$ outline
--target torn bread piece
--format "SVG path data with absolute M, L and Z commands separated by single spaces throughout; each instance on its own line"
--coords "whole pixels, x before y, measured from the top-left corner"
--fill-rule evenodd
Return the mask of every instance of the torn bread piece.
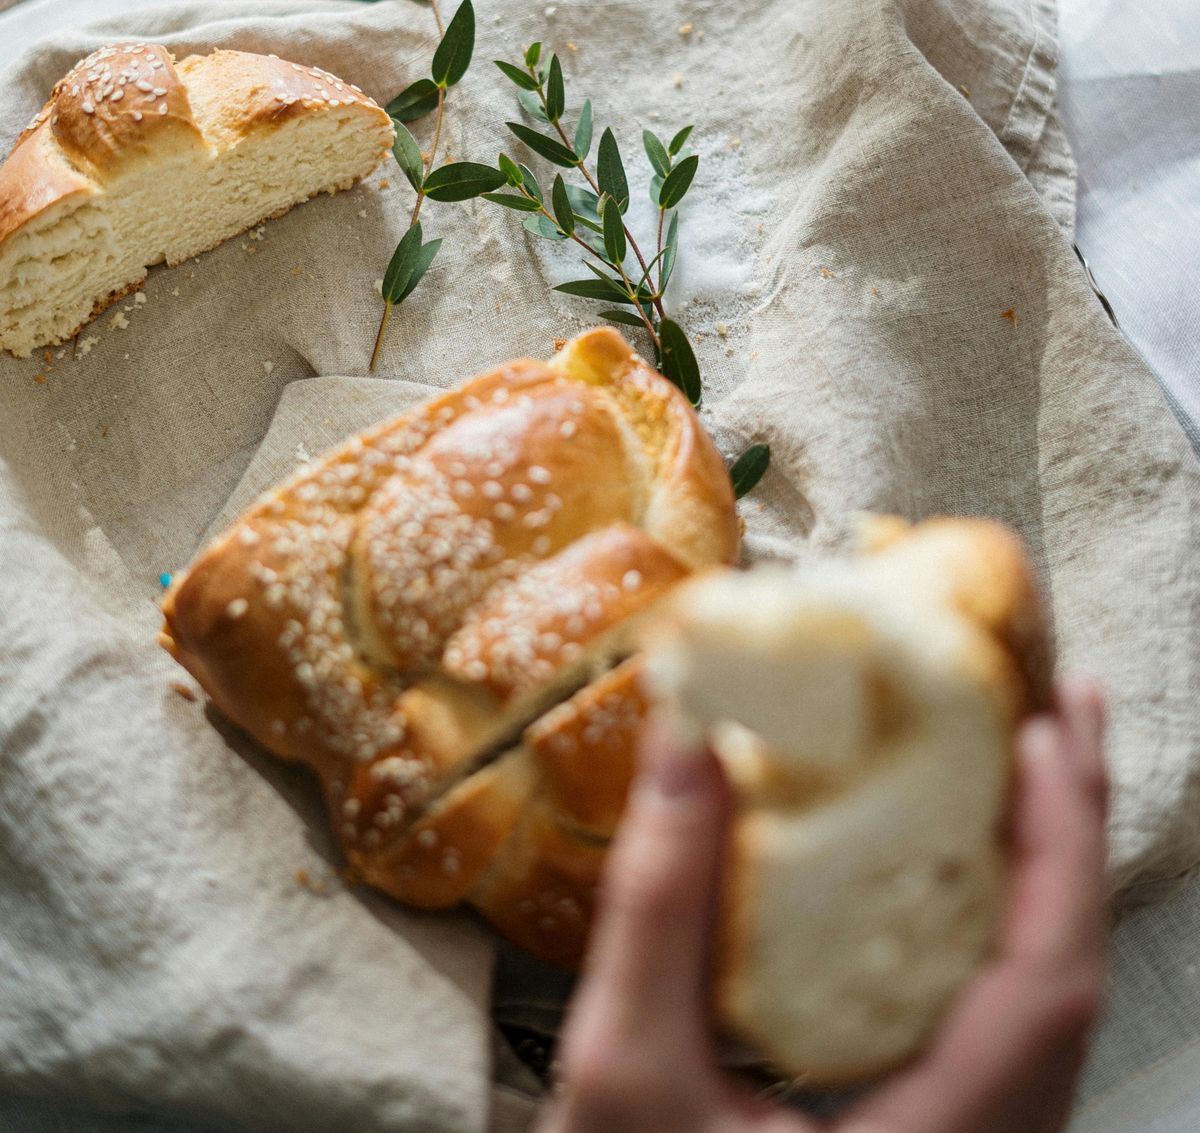
M 882 517 L 867 524 L 863 557 L 799 570 L 780 567 L 711 575 L 678 590 L 653 632 L 649 660 L 654 690 L 705 733 L 726 764 L 737 800 L 721 913 L 715 992 L 719 1017 L 785 1072 L 822 1086 L 859 1080 L 895 1066 L 915 1053 L 989 951 L 1002 903 L 1005 874 L 1003 838 L 1015 730 L 1024 715 L 1047 702 L 1046 636 L 1031 565 L 1018 538 L 996 522 L 937 518 L 914 526 Z

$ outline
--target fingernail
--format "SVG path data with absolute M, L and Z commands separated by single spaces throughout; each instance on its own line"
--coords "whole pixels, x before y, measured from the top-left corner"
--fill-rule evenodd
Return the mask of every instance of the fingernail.
M 700 791 L 705 783 L 706 749 L 682 729 L 674 728 L 674 722 L 660 714 L 646 726 L 641 743 L 639 759 L 639 788 L 667 798 L 677 798 Z

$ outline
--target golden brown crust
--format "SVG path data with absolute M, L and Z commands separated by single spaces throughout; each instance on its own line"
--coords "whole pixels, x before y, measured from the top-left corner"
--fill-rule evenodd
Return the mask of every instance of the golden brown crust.
M 526 856 L 543 843 L 558 853 L 556 900 L 584 904 L 631 775 L 633 727 L 646 708 L 631 666 L 605 678 L 601 671 L 620 655 L 627 626 L 699 565 L 737 554 L 729 478 L 712 479 L 719 457 L 675 387 L 651 373 L 615 331 L 586 334 L 550 363 L 514 361 L 351 441 L 262 499 L 176 579 L 164 599 L 164 643 L 224 711 L 276 754 L 311 764 L 323 778 L 338 835 L 352 864 L 370 882 L 412 903 L 439 907 L 460 900 L 488 865 L 487 895 L 520 889 L 534 867 Z M 506 842 L 527 797 L 546 822 L 524 828 L 520 853 Z M 546 954 L 562 962 L 583 938 L 577 932 L 570 943 L 551 933 Z M 711 519 L 689 528 L 674 517 L 685 504 Z M 433 844 L 455 850 L 447 871 L 427 852 Z M 543 715 L 566 697 L 573 706 L 547 718 Z
M 69 159 L 100 181 L 117 165 L 147 155 L 170 135 L 181 145 L 205 148 L 205 142 L 193 115 L 187 91 L 176 72 L 170 53 L 157 44 L 123 44 L 101 48 L 79 63 L 55 88 L 48 103 L 50 130 Z
M 604 842 L 590 842 L 562 825 L 544 800 L 533 804 L 470 896 L 471 903 L 509 940 L 551 964 L 573 971 L 578 967 L 586 950 L 598 885 L 607 848 Z
M 0 167 L 0 244 L 50 207 L 75 196 L 96 193 L 93 183 L 70 166 L 54 142 L 48 120 L 42 118 L 23 134 L 8 158 Z

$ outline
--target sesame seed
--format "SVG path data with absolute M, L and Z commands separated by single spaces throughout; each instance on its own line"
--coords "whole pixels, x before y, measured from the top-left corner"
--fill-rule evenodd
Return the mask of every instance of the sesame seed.
M 493 500 L 497 500 L 501 498 L 503 494 L 503 489 L 497 481 L 493 480 L 488 480 L 482 486 L 482 493 L 484 497 Z
M 238 597 L 229 602 L 226 608 L 227 615 L 232 619 L 239 619 L 247 612 L 248 606 L 247 599 Z
M 95 107 L 91 101 L 83 101 L 81 108 L 85 114 L 90 115 L 94 113 Z
M 164 115 L 167 113 L 168 107 L 166 103 L 161 103 L 158 107 L 158 115 Z
M 433 848 L 438 843 L 438 836 L 436 831 L 431 828 L 426 828 L 417 835 L 417 841 L 420 846 L 427 849 Z
M 154 88 L 151 83 L 143 79 L 139 79 L 135 84 L 136 88 L 140 91 L 148 93 Z
M 539 465 L 533 465 L 528 470 L 528 477 L 533 483 L 543 485 L 549 483 L 552 478 L 548 470 Z
M 622 588 L 628 592 L 636 591 L 640 586 L 642 582 L 642 575 L 637 570 L 629 570 L 623 575 L 622 582 Z
M 361 804 L 359 799 L 355 798 L 349 798 L 344 801 L 342 805 L 342 812 L 345 817 L 349 819 L 356 818 L 359 813 Z
M 569 439 L 575 435 L 578 430 L 578 425 L 573 421 L 567 420 L 562 422 L 559 431 L 562 437 Z

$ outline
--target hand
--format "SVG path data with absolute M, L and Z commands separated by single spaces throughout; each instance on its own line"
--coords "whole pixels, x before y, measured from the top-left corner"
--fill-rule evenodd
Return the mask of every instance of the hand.
M 936 1133 L 1054 1133 L 1064 1127 L 1102 992 L 1105 971 L 1104 830 L 1107 788 L 1101 749 L 1104 720 L 1101 696 L 1088 682 L 1068 682 L 1060 688 L 1055 712 L 1027 721 L 1018 738 L 1018 775 L 1012 822 L 1013 864 L 1007 915 L 996 955 L 968 987 L 925 1053 L 830 1125 L 757 1101 L 717 1069 L 706 992 L 707 950 L 730 802 L 720 767 L 713 755 L 675 750 L 663 733 L 650 729 L 643 746 L 641 774 L 613 849 L 589 959 L 562 1038 L 562 1088 L 540 1124 L 540 1133 Z

